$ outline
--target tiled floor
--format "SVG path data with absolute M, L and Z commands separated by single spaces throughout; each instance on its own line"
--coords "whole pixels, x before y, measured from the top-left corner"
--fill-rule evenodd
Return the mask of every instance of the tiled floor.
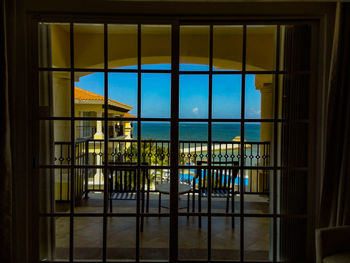
M 136 235 L 136 219 L 132 217 L 107 217 L 107 259 L 135 259 Z M 74 221 L 74 258 L 79 259 L 101 259 L 102 255 L 103 229 L 103 217 L 76 217 Z M 239 217 L 235 217 L 235 228 L 231 227 L 231 217 L 212 217 L 211 229 L 211 243 L 212 247 L 211 254 L 214 260 L 240 259 L 240 236 L 241 226 Z M 179 221 L 179 259 L 206 259 L 208 254 L 208 221 L 206 217 L 202 217 L 202 227 L 198 228 L 198 217 L 192 217 L 180 216 Z M 150 259 L 159 260 L 168 258 L 169 250 L 169 217 L 146 217 L 144 221 L 144 228 L 140 236 L 140 259 Z M 270 219 L 262 217 L 246 217 L 244 221 L 244 250 L 246 260 L 265 260 L 269 259 L 270 241 Z M 56 258 L 65 259 L 69 258 L 69 218 L 59 217 L 56 221 Z M 268 213 L 269 205 L 267 198 L 259 196 L 246 196 L 244 205 L 245 213 Z M 84 200 L 76 207 L 75 212 L 82 213 L 87 212 L 91 213 L 102 212 L 103 202 L 101 195 L 91 195 L 90 199 Z M 113 205 L 113 212 L 134 212 L 136 207 L 136 201 L 116 201 Z M 213 199 L 212 204 L 212 212 L 225 212 L 225 201 Z M 150 202 L 150 213 L 158 213 L 158 197 L 152 194 Z M 240 212 L 239 196 L 235 203 L 235 211 Z M 203 211 L 206 211 L 206 201 L 203 201 Z M 181 203 L 186 204 L 186 200 L 183 196 Z M 161 211 L 167 213 L 167 208 Z M 185 208 L 180 212 L 186 212 Z M 164 203 L 168 202 L 165 197 Z

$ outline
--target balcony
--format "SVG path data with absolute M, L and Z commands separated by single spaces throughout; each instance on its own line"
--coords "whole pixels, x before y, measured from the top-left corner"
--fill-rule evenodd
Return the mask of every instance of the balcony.
M 78 168 L 76 172 L 77 181 L 82 183 L 77 188 L 76 198 L 79 199 L 91 192 L 103 192 L 104 188 L 104 176 L 101 168 L 90 168 L 95 165 L 103 165 L 104 161 L 104 140 L 88 139 L 75 140 L 75 157 L 76 165 L 82 165 L 90 167 L 88 168 Z M 270 142 L 244 142 L 244 154 L 243 158 L 245 166 L 253 168 L 252 170 L 245 171 L 244 178 L 244 188 L 245 194 L 269 194 L 269 171 L 264 169 L 258 169 L 254 168 L 268 166 L 270 158 Z M 155 185 L 169 181 L 169 169 L 157 168 L 158 167 L 170 166 L 170 141 L 166 140 L 141 140 L 141 162 L 150 166 L 150 173 L 152 176 L 150 191 L 154 192 Z M 204 141 L 179 141 L 180 148 L 179 165 L 188 165 L 189 169 L 180 169 L 179 176 L 180 183 L 190 183 L 191 178 L 192 168 L 199 161 L 207 161 L 208 153 L 207 155 L 208 142 Z M 119 163 L 125 165 L 134 165 L 137 161 L 137 140 L 126 140 L 110 139 L 108 145 L 108 162 Z M 232 162 L 236 161 L 241 162 L 241 157 L 240 142 L 230 141 L 225 142 L 221 141 L 212 141 L 212 160 L 220 162 Z M 60 166 L 62 165 L 66 166 L 71 164 L 71 142 L 55 142 L 55 152 L 54 165 Z M 69 200 L 67 194 L 63 194 L 65 188 L 69 189 L 70 178 L 70 172 L 68 168 L 56 169 L 56 188 L 59 187 L 58 196 L 56 192 L 56 201 L 62 201 Z M 241 175 L 236 179 L 237 187 L 237 194 L 240 190 L 237 182 Z
M 149 210 L 144 212 L 144 223 L 140 241 L 140 253 L 141 259 L 156 259 L 160 260 L 168 258 L 169 218 L 169 209 L 163 208 L 159 214 L 159 193 L 155 190 L 155 185 L 170 182 L 170 170 L 163 167 L 170 166 L 170 140 L 141 140 L 141 162 L 149 164 L 150 186 Z M 245 166 L 255 168 L 247 171 L 243 175 L 239 172 L 235 182 L 235 213 L 239 213 L 243 204 L 245 213 L 258 214 L 268 214 L 270 208 L 269 201 L 270 171 L 259 167 L 268 166 L 270 157 L 270 142 L 245 142 L 243 159 Z M 93 166 L 104 164 L 104 140 L 82 139 L 75 142 L 75 155 L 76 165 L 87 166 L 75 169 L 75 213 L 87 214 L 102 213 L 104 205 L 104 179 L 103 168 Z M 122 213 L 126 217 L 112 217 L 108 219 L 107 252 L 110 258 L 127 259 L 132 259 L 134 255 L 136 234 L 136 218 L 126 214 L 135 213 L 137 208 L 135 200 L 115 200 L 113 204 L 113 213 Z M 241 218 L 237 215 L 234 220 L 236 226 L 231 229 L 231 216 L 221 216 L 225 213 L 225 198 L 212 198 L 211 204 L 212 246 L 212 254 L 214 259 L 239 259 Z M 207 217 L 203 215 L 201 229 L 198 224 L 198 217 L 190 214 L 198 211 L 198 194 L 190 195 L 189 210 L 179 208 L 179 258 L 203 259 L 207 256 Z M 55 142 L 55 154 L 54 163 L 56 167 L 65 166 L 55 169 L 55 209 L 59 212 L 69 212 L 70 207 L 69 203 L 71 187 L 71 169 L 65 168 L 71 164 L 71 144 L 67 142 Z M 91 216 L 76 219 L 79 230 L 75 238 L 77 246 L 74 250 L 75 256 L 80 259 L 92 259 L 102 254 L 102 225 L 101 218 Z M 270 248 L 269 241 L 270 235 L 269 230 L 270 218 L 244 218 L 244 231 L 250 235 L 245 238 L 245 258 L 251 260 L 268 259 Z M 206 161 L 208 157 L 207 153 L 208 141 L 180 141 L 179 161 L 183 168 L 188 165 L 188 169 L 179 169 L 179 184 L 192 184 L 196 163 L 200 161 Z M 137 141 L 111 139 L 108 143 L 108 161 L 122 163 L 129 166 L 137 163 Z M 240 142 L 231 141 L 223 142 L 212 141 L 212 155 L 214 161 L 242 161 Z M 69 218 L 56 218 L 56 258 L 66 258 L 69 254 L 69 243 L 66 237 L 69 233 Z M 208 211 L 208 199 L 204 197 L 201 201 L 201 208 L 204 213 Z M 179 207 L 187 207 L 187 195 L 180 195 Z M 163 194 L 162 202 L 166 207 L 169 203 L 169 196 Z M 245 196 L 241 201 L 241 191 L 240 182 L 244 182 L 243 188 Z M 86 243 L 84 237 L 95 237 Z M 216 212 L 220 216 L 214 216 Z

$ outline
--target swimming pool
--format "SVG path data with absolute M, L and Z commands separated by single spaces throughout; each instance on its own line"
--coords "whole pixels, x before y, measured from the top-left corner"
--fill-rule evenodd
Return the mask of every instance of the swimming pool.
M 193 175 L 192 175 L 188 173 L 181 173 L 180 171 L 179 176 L 180 182 L 185 183 L 189 183 L 193 181 Z M 247 177 L 245 177 L 243 181 L 244 186 L 248 186 L 249 184 L 249 178 Z M 239 185 L 240 183 L 240 177 L 236 177 L 235 180 L 235 185 Z M 195 169 L 190 169 L 189 171 L 194 174 L 196 173 Z M 196 178 L 195 181 L 197 183 L 199 182 L 199 178 Z M 204 170 L 202 170 L 202 179 L 204 176 Z M 222 180 L 224 183 L 224 178 Z

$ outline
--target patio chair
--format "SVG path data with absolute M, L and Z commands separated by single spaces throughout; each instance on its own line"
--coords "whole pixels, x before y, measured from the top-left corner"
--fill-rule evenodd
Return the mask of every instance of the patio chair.
M 226 213 L 230 212 L 229 211 L 229 203 L 231 198 L 231 212 L 234 213 L 235 208 L 234 196 L 235 198 L 235 189 L 234 191 L 235 180 L 238 174 L 238 167 L 239 163 L 236 161 L 232 162 L 212 162 L 211 177 L 211 185 L 209 189 L 211 190 L 211 198 L 226 198 Z M 198 193 L 198 208 L 199 214 L 201 211 L 201 202 L 202 198 L 208 197 L 208 168 L 204 167 L 198 167 L 196 170 L 196 174 L 193 185 L 193 213 L 195 208 L 195 193 Z M 197 166 L 202 166 L 203 164 L 207 164 L 207 161 L 197 161 Z M 201 216 L 199 216 L 199 226 L 201 229 Z M 232 228 L 234 228 L 234 218 L 232 215 Z
M 109 173 L 109 194 L 110 212 L 113 213 L 113 200 L 137 200 L 137 167 L 129 167 L 136 164 L 130 164 L 110 162 Z M 146 206 L 146 213 L 149 213 L 150 182 L 147 168 L 141 168 L 140 180 L 140 184 L 141 218 L 142 216 L 141 225 L 141 232 L 143 229 L 143 219 L 142 215 L 145 211 L 145 204 Z M 124 166 L 128 165 L 128 167 L 122 167 Z

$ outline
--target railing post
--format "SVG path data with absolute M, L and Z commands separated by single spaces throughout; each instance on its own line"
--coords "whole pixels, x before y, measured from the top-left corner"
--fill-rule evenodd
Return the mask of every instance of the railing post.
M 88 197 L 88 190 L 89 192 L 88 185 L 89 177 L 88 173 L 88 169 L 89 168 L 85 167 L 85 199 L 89 198 Z M 86 140 L 85 143 L 85 165 L 87 166 L 89 163 L 89 140 Z

